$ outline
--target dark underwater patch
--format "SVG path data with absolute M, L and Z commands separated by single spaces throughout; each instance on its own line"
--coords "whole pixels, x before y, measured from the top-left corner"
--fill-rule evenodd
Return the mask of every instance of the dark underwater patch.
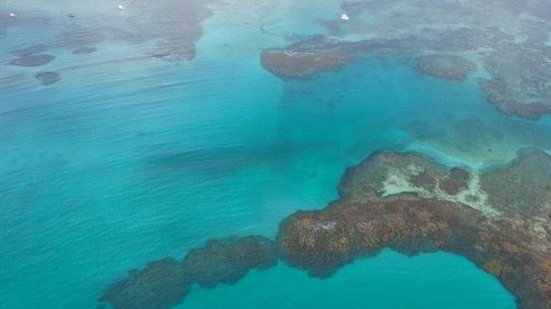
M 95 47 L 90 47 L 82 46 L 84 47 L 79 47 L 74 49 L 72 52 L 73 55 L 80 55 L 93 53 L 97 51 L 98 49 Z
M 11 50 L 8 53 L 18 57 L 26 57 L 37 54 L 42 53 L 48 50 L 50 48 L 46 45 L 42 44 L 35 44 L 37 45 L 33 45 L 23 48 Z
M 44 55 L 31 55 L 18 58 L 14 59 L 9 62 L 10 65 L 26 67 L 32 67 L 41 66 L 46 64 L 54 60 L 55 56 L 47 54 L 42 54 Z
M 37 74 L 36 74 L 35 78 L 41 82 L 41 84 L 46 86 L 49 85 L 56 83 L 61 80 L 61 75 L 57 72 L 42 72 Z

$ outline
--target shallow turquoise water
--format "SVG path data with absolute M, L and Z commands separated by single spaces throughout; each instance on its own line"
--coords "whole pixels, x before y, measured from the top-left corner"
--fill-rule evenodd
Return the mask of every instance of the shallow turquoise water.
M 336 73 L 328 73 L 310 81 L 282 82 L 261 69 L 258 59 L 260 48 L 285 44 L 282 37 L 262 34 L 256 26 L 232 21 L 233 8 L 215 7 L 215 16 L 205 23 L 205 34 L 198 46 L 198 57 L 193 61 L 175 65 L 153 60 L 128 59 L 135 47 L 105 43 L 97 54 L 75 58 L 60 50 L 48 69 L 61 69 L 63 81 L 50 87 L 39 87 L 30 79 L 0 93 L 0 174 L 3 180 L 0 193 L 0 308 L 94 308 L 98 296 L 112 281 L 123 276 L 128 269 L 143 267 L 149 261 L 167 256 L 180 257 L 209 238 L 259 234 L 274 237 L 280 219 L 300 209 L 321 208 L 336 197 L 336 186 L 345 168 L 381 148 L 422 150 L 447 164 L 457 163 L 477 167 L 509 160 L 519 147 L 535 145 L 551 150 L 551 124 L 548 118 L 536 123 L 509 118 L 494 111 L 478 92 L 474 79 L 460 84 L 417 75 L 412 69 L 392 59 L 355 63 Z M 444 252 L 410 258 L 387 251 L 380 255 L 345 267 L 329 280 L 309 279 L 305 273 L 280 265 L 270 270 L 254 272 L 234 286 L 220 286 L 212 290 L 194 290 L 181 308 L 288 307 L 451 308 L 515 308 L 514 298 L 493 278 L 462 258 Z M 321 30 L 314 23 L 283 14 L 290 20 L 275 18 L 268 27 L 276 33 L 314 33 Z M 2 42 L 14 43 L 49 39 L 48 32 L 40 31 L 33 38 L 13 31 Z M 66 69 L 78 64 L 103 62 L 108 59 L 120 60 L 109 64 Z M 433 130 L 419 135 L 414 122 Z M 330 11 L 330 4 L 317 12 L 322 16 Z

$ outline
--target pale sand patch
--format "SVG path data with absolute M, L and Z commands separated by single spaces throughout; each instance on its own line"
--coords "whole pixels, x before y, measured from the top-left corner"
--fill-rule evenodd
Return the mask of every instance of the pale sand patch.
M 472 173 L 468 184 L 468 188 L 456 195 L 452 195 L 442 191 L 439 187 L 439 179 L 431 191 L 414 185 L 410 181 L 411 176 L 417 176 L 425 170 L 422 167 L 412 164 L 408 168 L 406 173 L 397 168 L 389 168 L 387 173 L 386 178 L 383 182 L 382 196 L 386 197 L 403 193 L 414 193 L 423 198 L 434 198 L 442 201 L 446 201 L 464 205 L 477 210 L 489 217 L 495 218 L 500 216 L 499 212 L 487 204 L 488 197 L 487 193 L 480 189 L 480 178 L 478 173 Z

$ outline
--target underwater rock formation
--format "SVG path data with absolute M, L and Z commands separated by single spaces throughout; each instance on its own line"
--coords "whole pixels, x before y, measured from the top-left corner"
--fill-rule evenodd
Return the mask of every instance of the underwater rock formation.
M 483 269 L 496 276 L 517 298 L 520 308 L 549 308 L 551 303 L 551 221 L 548 216 L 551 200 L 548 188 L 550 184 L 551 156 L 540 150 L 525 150 L 519 154 L 519 158 L 509 166 L 477 175 L 470 175 L 467 171 L 457 168 L 449 170 L 419 155 L 382 152 L 374 155 L 358 166 L 348 170 L 339 187 L 341 198 L 320 211 L 300 211 L 284 220 L 281 224 L 277 240 L 286 262 L 307 271 L 314 276 L 324 277 L 332 274 L 340 267 L 359 257 L 371 256 L 388 247 L 406 254 L 444 250 L 467 257 Z M 505 192 L 519 184 L 514 178 L 532 174 L 535 162 L 540 162 L 543 171 L 528 182 L 527 186 L 534 185 L 533 191 L 522 186 L 512 192 Z M 511 208 L 508 203 L 517 199 L 531 204 L 537 211 L 513 213 L 526 204 L 519 204 L 517 208 Z M 452 190 L 441 190 L 449 186 Z
M 10 65 L 28 67 L 42 66 L 54 60 L 55 56 L 47 54 L 43 54 L 45 55 L 30 55 L 14 59 L 9 62 Z
M 46 86 L 49 85 L 53 84 L 61 80 L 61 77 L 59 73 L 55 72 L 42 72 L 35 75 L 36 79 L 38 79 L 41 83 L 41 84 Z
M 125 279 L 116 282 L 109 287 L 100 298 L 99 302 L 109 302 L 115 308 L 131 309 L 135 308 L 160 309 L 169 308 L 183 301 L 195 283 L 205 288 L 211 288 L 219 284 L 232 284 L 242 278 L 252 269 L 264 269 L 275 265 L 278 260 L 278 251 L 276 245 L 272 240 L 259 236 L 249 236 L 247 237 L 208 241 L 204 247 L 191 250 L 181 262 L 169 257 L 150 263 L 144 270 L 132 270 Z

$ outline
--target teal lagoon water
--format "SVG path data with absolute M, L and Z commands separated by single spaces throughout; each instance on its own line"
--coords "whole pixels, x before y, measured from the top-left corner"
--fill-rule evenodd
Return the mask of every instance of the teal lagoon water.
M 314 19 L 333 14 L 338 3 L 329 1 L 322 8 L 311 2 L 251 5 L 245 9 L 233 3 L 212 6 L 215 15 L 206 22 L 195 60 L 178 64 L 131 56 L 144 46 L 109 42 L 100 43 L 98 53 L 76 57 L 63 50 L 54 50 L 57 60 L 39 69 L 59 70 L 63 81 L 45 88 L 29 77 L 38 70 L 1 65 L 2 76 L 22 75 L 21 81 L 0 91 L 0 174 L 3 180 L 0 189 L 0 308 L 94 308 L 103 290 L 127 271 L 166 256 L 181 257 L 190 249 L 202 245 L 206 239 L 259 234 L 274 238 L 280 220 L 300 209 L 320 209 L 337 197 L 336 186 L 345 169 L 381 148 L 422 151 L 445 163 L 480 168 L 510 160 L 521 147 L 536 146 L 551 150 L 551 121 L 530 122 L 501 115 L 486 103 L 473 78 L 459 83 L 422 76 L 396 59 L 383 59 L 354 63 L 337 72 L 326 73 L 309 81 L 281 81 L 263 70 L 259 63 L 260 48 L 283 45 L 291 37 L 323 32 Z M 351 264 L 326 280 L 311 278 L 301 271 L 280 264 L 273 269 L 253 272 L 233 286 L 221 285 L 211 290 L 194 289 L 181 308 L 271 307 L 370 308 L 515 308 L 515 298 L 495 279 L 461 257 L 446 253 L 425 254 L 411 258 L 387 250 L 378 256 Z M 60 26 L 23 33 L 12 27 L 2 39 L 2 60 L 10 48 L 54 39 Z M 241 16 L 265 10 L 275 4 L 272 14 L 263 17 L 264 31 L 260 30 L 258 22 L 241 22 Z M 306 20 L 299 10 L 316 12 Z

